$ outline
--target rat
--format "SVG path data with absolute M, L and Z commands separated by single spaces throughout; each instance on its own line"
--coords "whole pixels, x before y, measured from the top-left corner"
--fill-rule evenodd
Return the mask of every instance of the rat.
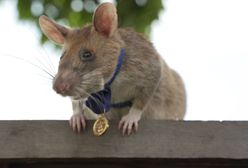
M 71 97 L 73 113 L 69 123 L 74 131 L 79 132 L 86 127 L 86 120 L 95 119 L 99 116 L 99 110 L 94 110 L 98 108 L 105 114 L 108 119 L 119 119 L 119 128 L 123 134 L 130 134 L 138 130 L 138 123 L 141 118 L 145 119 L 166 120 L 183 120 L 186 110 L 186 94 L 183 81 L 177 72 L 170 68 L 158 53 L 151 42 L 148 41 L 144 36 L 130 28 L 118 28 L 117 10 L 113 3 L 106 2 L 99 5 L 94 12 L 92 23 L 86 25 L 81 28 L 73 28 L 58 24 L 53 20 L 44 15 L 39 17 L 39 22 L 42 32 L 51 40 L 62 47 L 62 53 L 59 64 L 58 71 L 53 80 L 53 88 L 59 95 Z

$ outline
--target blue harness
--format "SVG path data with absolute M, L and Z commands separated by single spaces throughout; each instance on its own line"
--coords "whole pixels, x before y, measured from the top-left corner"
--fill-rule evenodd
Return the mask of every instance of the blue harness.
M 125 57 L 125 50 L 123 47 L 120 52 L 120 54 L 118 58 L 118 62 L 113 75 L 111 79 L 106 83 L 105 84 L 103 89 L 97 92 L 90 94 L 92 95 L 88 97 L 86 101 L 86 106 L 91 109 L 94 113 L 99 114 L 103 114 L 101 113 L 107 112 L 112 108 L 119 108 L 130 107 L 132 106 L 132 102 L 130 101 L 115 103 L 111 103 L 111 95 L 112 97 L 111 89 L 111 85 L 115 79 L 119 72 L 123 63 L 123 61 Z

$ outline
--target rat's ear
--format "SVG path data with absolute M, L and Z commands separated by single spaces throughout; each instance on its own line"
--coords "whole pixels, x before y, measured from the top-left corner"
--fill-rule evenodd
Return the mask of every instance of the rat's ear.
M 53 41 L 58 44 L 63 45 L 65 41 L 65 37 L 66 37 L 69 31 L 69 29 L 63 26 L 62 26 L 51 20 L 47 17 L 43 15 L 39 17 L 39 23 L 42 31 L 47 37 Z
M 104 35 L 108 37 L 109 37 L 116 31 L 118 23 L 117 17 L 116 8 L 112 3 L 104 3 L 97 7 L 97 8 L 94 13 L 93 19 L 93 23 L 95 30 Z

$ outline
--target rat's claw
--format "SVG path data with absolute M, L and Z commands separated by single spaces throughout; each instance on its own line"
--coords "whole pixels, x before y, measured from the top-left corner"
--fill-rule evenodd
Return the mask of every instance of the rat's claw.
M 80 118 L 76 118 L 76 123 L 77 131 L 80 132 L 81 130 L 81 119 Z
M 86 125 L 85 119 L 82 113 L 77 113 L 75 114 L 71 117 L 71 118 L 69 122 L 70 126 L 71 128 L 72 126 L 73 131 L 76 132 L 80 132 L 82 128 L 85 129 Z
M 128 125 L 127 121 L 126 123 L 125 121 L 123 124 L 122 130 L 122 134 L 125 135 Z
M 124 115 L 119 123 L 119 129 L 122 129 L 122 134 L 125 135 L 125 134 L 130 135 L 133 131 L 137 132 L 138 128 L 138 123 L 139 119 L 135 118 L 134 118 L 131 116 L 130 115 L 126 115 L 125 117 Z
M 119 123 L 118 127 L 121 131 L 121 128 L 123 128 L 124 122 L 124 120 L 121 120 Z
M 134 129 L 136 133 L 138 130 L 138 122 L 135 122 L 134 125 Z
M 131 134 L 134 123 L 129 123 L 128 125 L 127 134 L 130 135 Z

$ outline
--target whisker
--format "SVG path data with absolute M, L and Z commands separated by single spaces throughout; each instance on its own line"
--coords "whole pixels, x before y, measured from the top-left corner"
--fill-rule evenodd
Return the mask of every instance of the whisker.
M 79 72 L 79 75 L 82 76 L 92 73 L 94 73 L 99 72 L 97 73 L 102 74 L 102 72 L 103 68 L 101 67 L 99 68 L 97 68 L 90 72 L 82 73 L 84 72 Z
M 94 78 L 101 77 L 102 79 L 103 75 L 104 73 L 105 75 L 105 71 L 108 71 L 106 69 L 101 67 L 102 68 L 98 68 L 90 72 L 82 73 L 83 72 L 79 73 L 79 75 L 82 79 L 82 76 L 84 81 L 89 79 Z
M 101 77 L 100 80 L 101 78 L 102 80 L 102 75 L 96 75 L 98 76 L 94 75 L 89 76 L 91 77 L 85 78 L 80 82 L 81 85 L 92 86 L 103 86 L 104 85 L 101 81 L 99 84 L 99 78 L 98 79 L 97 81 L 96 78 L 97 77 Z
M 39 74 L 37 74 L 37 75 L 50 81 L 53 81 L 53 78 L 49 77 Z
M 81 82 L 80 84 L 82 85 L 91 86 L 102 86 L 102 84 L 97 84 L 89 83 L 85 83 Z
M 54 75 L 53 75 L 45 69 L 42 67 L 41 67 L 34 63 L 26 59 L 19 57 L 8 54 L 3 54 L 3 56 L 11 57 L 19 60 L 27 63 L 33 66 L 42 71 L 46 74 L 53 78 L 54 78 Z
M 42 67 L 42 69 L 47 70 L 45 71 L 49 72 L 49 74 L 53 74 L 54 73 L 50 71 L 52 70 L 50 69 L 39 59 L 35 56 L 36 57 L 34 57 L 37 62 L 41 65 L 40 68 Z M 30 60 L 29 62 L 31 62 Z M 38 66 L 38 65 L 37 64 L 37 66 Z
M 44 55 L 46 56 L 41 58 L 47 58 L 46 60 L 44 59 L 46 63 L 47 62 L 49 66 L 49 69 L 36 55 L 35 58 L 45 69 L 49 70 L 51 74 L 55 74 L 56 70 L 53 64 L 51 59 L 47 53 L 47 52 L 44 46 L 42 44 L 41 47 L 42 48 L 44 53 L 43 53 L 39 50 L 38 50 L 41 55 L 42 53 L 43 57 Z M 31 30 L 33 29 L 29 29 L 34 38 L 36 39 L 40 38 L 36 35 L 35 35 L 34 31 Z M 29 27 L 31 26 L 27 25 L 25 26 Z
M 101 100 L 105 98 L 103 97 L 98 93 L 96 92 L 95 94 L 99 97 L 100 97 Z M 97 108 L 101 109 L 100 110 L 102 109 L 99 108 L 100 106 L 99 105 L 98 103 L 98 105 L 99 107 Z
M 89 74 L 89 73 L 82 76 L 79 77 L 84 77 L 84 79 L 86 79 L 94 77 L 102 76 L 102 74 L 94 74 L 90 75 Z
M 100 109 L 100 104 L 99 100 L 95 99 L 93 96 L 83 89 L 81 87 L 82 90 L 81 91 L 83 92 L 87 95 L 93 99 L 93 101 L 95 101 L 99 109 Z M 77 90 L 80 92 L 80 90 L 77 89 L 80 89 L 78 88 L 75 89 Z
M 98 77 L 102 78 L 103 77 L 101 73 L 101 72 L 96 73 L 92 72 L 79 76 L 85 81 L 86 81 L 93 78 L 98 78 Z
M 90 78 L 91 77 L 93 76 L 89 74 L 93 73 L 91 74 L 96 75 L 102 75 L 100 72 L 96 73 L 94 72 L 96 71 L 92 71 L 90 72 L 79 74 L 80 77 L 86 76 L 86 74 L 88 78 L 88 74 Z M 94 73 L 96 74 L 93 74 Z
M 45 54 L 48 59 L 48 64 L 49 64 L 51 68 L 53 73 L 57 72 L 56 71 L 56 69 L 54 65 L 53 64 L 51 59 L 47 53 L 47 52 L 44 46 L 43 45 L 41 46 Z

